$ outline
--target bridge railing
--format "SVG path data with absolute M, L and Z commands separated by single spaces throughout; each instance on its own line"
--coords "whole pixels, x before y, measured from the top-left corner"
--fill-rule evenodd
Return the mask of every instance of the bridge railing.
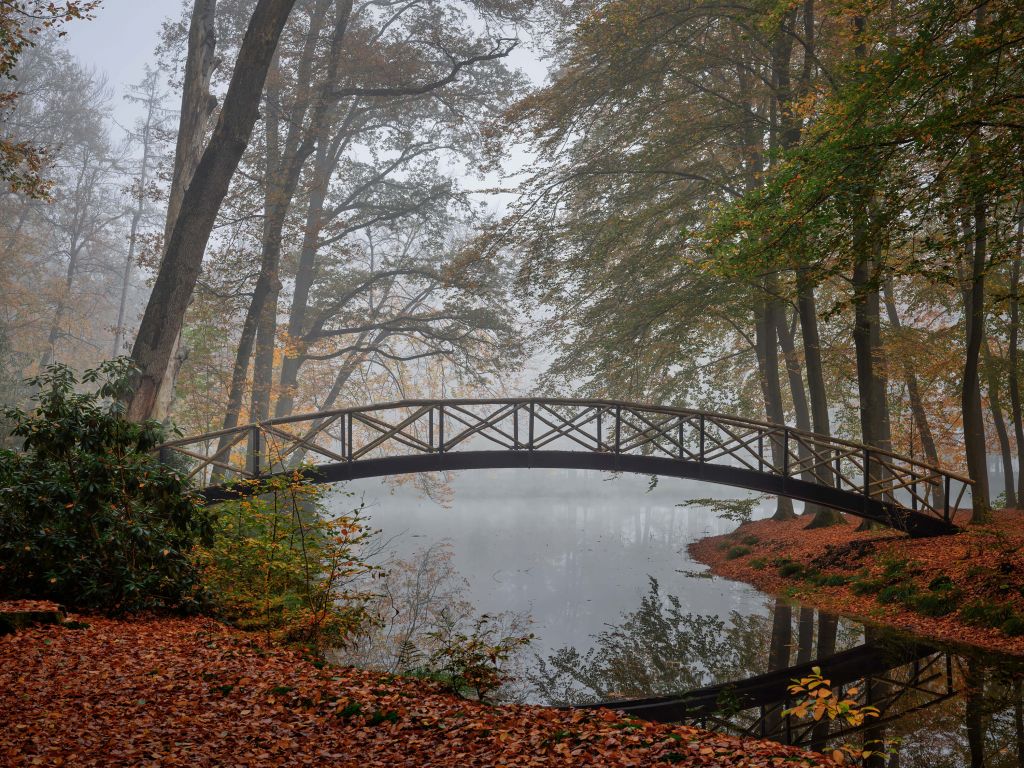
M 165 458 L 183 464 L 198 485 L 207 486 L 265 475 L 311 462 L 318 464 L 351 462 L 407 454 L 447 453 L 470 450 L 520 451 L 565 450 L 660 457 L 708 465 L 725 465 L 826 486 L 948 521 L 961 503 L 971 480 L 915 459 L 848 441 L 734 416 L 683 409 L 604 400 L 542 398 L 511 398 L 507 399 L 415 400 L 290 416 L 167 442 L 160 448 Z

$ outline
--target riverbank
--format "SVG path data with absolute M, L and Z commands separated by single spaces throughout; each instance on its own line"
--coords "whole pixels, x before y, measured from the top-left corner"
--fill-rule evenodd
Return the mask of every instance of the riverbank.
M 783 522 L 768 520 L 750 522 L 728 535 L 705 538 L 688 546 L 691 556 L 722 577 L 748 583 L 765 592 L 793 598 L 817 608 L 944 642 L 1024 656 L 1024 512 L 999 510 L 990 526 L 968 526 L 965 519 L 956 520 L 966 529 L 957 536 L 915 540 L 891 531 L 856 531 L 860 521 L 852 517 L 843 525 L 808 531 L 804 518 Z
M 0 638 L 0 752 L 0 764 L 70 766 L 207 765 L 463 766 L 745 766 L 835 766 L 829 759 L 770 742 L 745 740 L 688 727 L 646 723 L 603 711 L 562 711 L 533 706 L 491 706 L 459 699 L 436 683 L 314 663 L 287 649 L 264 647 L 258 639 L 208 619 L 153 619 L 126 621 L 79 616 L 73 626 L 36 626 Z

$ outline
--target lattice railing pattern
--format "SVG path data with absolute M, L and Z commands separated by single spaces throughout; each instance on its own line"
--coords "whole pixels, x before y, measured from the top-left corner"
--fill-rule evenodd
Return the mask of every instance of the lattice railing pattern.
M 821 750 L 823 738 L 840 742 L 858 732 L 881 727 L 917 711 L 945 702 L 958 694 L 957 682 L 964 679 L 963 661 L 946 652 L 937 652 L 879 674 L 875 674 L 837 686 L 833 689 L 841 698 L 857 701 L 860 706 L 871 706 L 879 709 L 878 717 L 868 717 L 862 725 L 850 726 L 842 720 L 817 722 L 812 719 L 798 719 L 782 714 L 797 703 L 794 699 L 785 698 L 771 704 L 732 713 L 702 713 L 686 720 L 695 724 L 745 737 L 767 739 L 787 744 Z M 822 664 L 827 673 L 827 658 Z
M 614 401 L 537 398 L 506 399 L 406 401 L 279 418 L 166 443 L 161 449 L 166 460 L 182 463 L 197 485 L 211 486 L 235 479 L 253 478 L 310 462 L 317 464 L 354 461 L 398 455 L 488 450 L 532 451 L 567 450 L 662 457 L 710 465 L 726 465 L 806 481 L 854 493 L 949 521 L 971 482 L 966 478 L 914 459 L 851 442 L 766 423 L 715 413 Z

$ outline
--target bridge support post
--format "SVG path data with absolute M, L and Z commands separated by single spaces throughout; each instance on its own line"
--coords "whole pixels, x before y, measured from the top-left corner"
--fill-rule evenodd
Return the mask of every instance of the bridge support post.
M 261 472 L 261 443 L 260 434 L 258 426 L 252 425 L 250 432 L 250 436 L 248 450 L 247 470 L 254 478 L 259 476 Z
M 445 434 L 444 429 L 445 425 L 444 414 L 444 405 L 439 406 L 438 427 L 438 452 L 443 453 L 445 449 Z

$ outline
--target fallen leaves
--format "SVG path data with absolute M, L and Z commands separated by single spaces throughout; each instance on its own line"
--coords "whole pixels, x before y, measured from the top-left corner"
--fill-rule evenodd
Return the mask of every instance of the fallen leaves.
M 40 626 L 0 639 L 0 721 L 10 725 L 0 733 L 0 763 L 7 765 L 223 765 L 439 766 L 712 766 L 743 768 L 834 766 L 830 759 L 769 742 L 746 740 L 693 728 L 628 720 L 611 711 L 558 710 L 526 706 L 494 707 L 455 698 L 435 683 L 313 663 L 290 650 L 263 647 L 256 639 L 207 619 L 157 619 L 122 621 L 93 617 L 79 630 Z
M 772 595 L 790 593 L 808 605 L 950 643 L 963 644 L 1014 655 L 1024 655 L 1024 636 L 1010 637 L 996 629 L 965 624 L 955 613 L 941 617 L 927 617 L 894 603 L 881 606 L 872 595 L 855 595 L 848 586 L 814 586 L 799 578 L 783 577 L 771 563 L 776 558 L 785 557 L 800 563 L 818 563 L 823 572 L 849 575 L 866 569 L 870 576 L 882 570 L 886 558 L 904 558 L 913 563 L 913 578 L 922 590 L 937 577 L 949 577 L 961 591 L 963 604 L 978 598 L 992 598 L 999 589 L 1006 593 L 998 599 L 1011 601 L 1024 612 L 1024 513 L 1016 510 L 995 511 L 992 525 L 968 526 L 965 512 L 955 521 L 966 529 L 956 536 L 912 539 L 888 530 L 856 532 L 856 522 L 819 529 L 806 529 L 807 521 L 800 518 L 782 522 L 763 520 L 743 525 L 740 533 L 752 543 L 748 554 L 731 560 L 726 557 L 726 545 L 734 543 L 730 535 L 707 538 L 690 545 L 689 551 L 695 559 L 710 566 L 715 575 L 748 583 Z

